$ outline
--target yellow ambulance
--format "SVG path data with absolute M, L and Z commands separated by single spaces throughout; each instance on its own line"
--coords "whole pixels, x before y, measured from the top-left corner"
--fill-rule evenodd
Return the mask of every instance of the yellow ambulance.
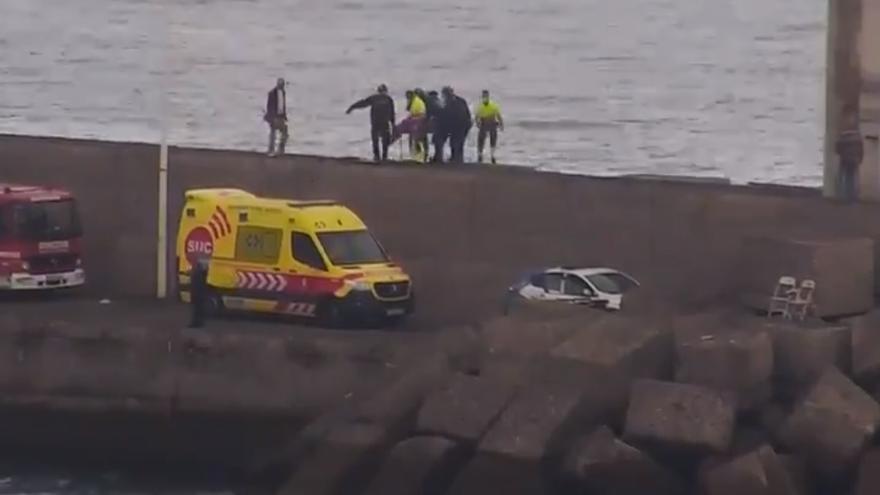
M 414 310 L 414 298 L 410 277 L 392 261 L 355 212 L 334 201 L 302 201 L 262 198 L 240 189 L 198 189 L 186 191 L 177 240 L 178 289 L 182 302 L 190 301 L 189 274 L 195 262 L 207 262 L 209 306 L 212 311 L 236 310 L 283 314 L 316 319 L 333 326 L 349 321 L 399 321 Z

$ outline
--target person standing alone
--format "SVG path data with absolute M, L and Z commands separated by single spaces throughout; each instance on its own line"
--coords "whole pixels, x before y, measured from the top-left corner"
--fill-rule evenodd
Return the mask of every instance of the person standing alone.
M 496 157 L 495 153 L 498 139 L 498 132 L 503 130 L 503 122 L 499 105 L 490 98 L 490 94 L 488 90 L 483 90 L 481 100 L 475 107 L 475 120 L 478 130 L 478 140 L 477 147 L 479 164 L 483 162 L 484 151 L 486 138 L 488 137 L 490 142 L 490 157 L 492 165 L 496 163 Z
M 285 152 L 285 148 L 288 137 L 288 131 L 286 107 L 286 97 L 285 82 L 283 78 L 279 78 L 276 83 L 276 86 L 269 91 L 264 115 L 264 119 L 270 127 L 268 153 L 269 156 L 276 156 Z M 276 154 L 276 134 L 280 134 L 280 140 L 279 140 Z
M 371 131 L 372 148 L 374 161 L 379 162 L 387 161 L 392 129 L 395 123 L 395 107 L 393 99 L 388 94 L 388 87 L 384 84 L 379 85 L 375 94 L 354 103 L 347 109 L 346 114 L 350 114 L 354 110 L 370 107 Z
M 838 198 L 846 202 L 854 202 L 858 200 L 859 194 L 858 183 L 859 167 L 864 158 L 864 148 L 862 135 L 858 126 L 841 132 L 835 144 L 835 150 L 839 157 L 838 188 Z

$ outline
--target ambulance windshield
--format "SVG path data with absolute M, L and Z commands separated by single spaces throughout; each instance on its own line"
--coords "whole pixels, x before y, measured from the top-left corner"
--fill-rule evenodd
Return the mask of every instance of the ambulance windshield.
M 81 236 L 81 228 L 75 202 L 71 200 L 62 201 L 32 202 L 17 204 L 13 205 L 13 215 L 14 235 L 21 239 L 33 241 L 48 241 L 65 240 Z
M 318 233 L 318 237 L 330 261 L 337 266 L 384 263 L 388 261 L 387 256 L 379 244 L 367 230 L 351 231 Z

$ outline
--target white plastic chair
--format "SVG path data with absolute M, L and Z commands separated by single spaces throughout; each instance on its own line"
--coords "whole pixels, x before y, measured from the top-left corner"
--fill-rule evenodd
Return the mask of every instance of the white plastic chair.
M 798 290 L 794 293 L 789 305 L 791 317 L 803 321 L 809 313 L 813 306 L 813 298 L 816 288 L 816 283 L 812 280 L 803 280 Z
M 790 276 L 781 276 L 778 281 L 770 300 L 767 316 L 771 318 L 778 315 L 786 319 L 791 319 L 790 305 L 797 291 L 797 282 L 795 278 Z

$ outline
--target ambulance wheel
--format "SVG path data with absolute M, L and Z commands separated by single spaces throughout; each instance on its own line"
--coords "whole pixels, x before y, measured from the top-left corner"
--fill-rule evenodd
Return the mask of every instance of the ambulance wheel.
M 214 291 L 210 291 L 207 295 L 206 307 L 206 311 L 209 316 L 218 316 L 223 314 L 225 310 L 225 307 L 221 296 Z
M 336 329 L 344 327 L 344 316 L 341 307 L 336 301 L 327 300 L 320 303 L 319 321 L 321 325 L 331 329 Z

